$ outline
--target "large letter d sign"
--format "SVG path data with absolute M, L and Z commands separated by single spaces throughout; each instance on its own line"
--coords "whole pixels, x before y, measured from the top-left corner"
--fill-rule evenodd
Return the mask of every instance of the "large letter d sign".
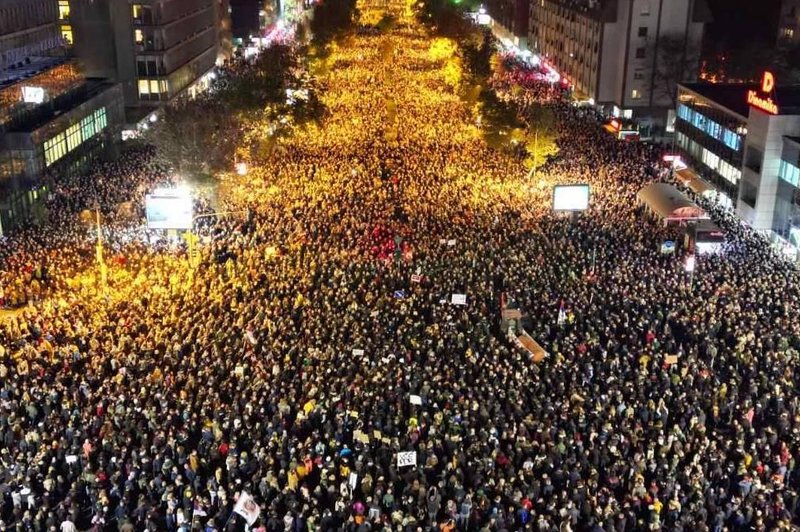
M 774 76 L 771 72 L 765 71 L 763 75 L 762 84 L 761 89 L 763 93 L 770 93 L 773 91 L 775 84 Z

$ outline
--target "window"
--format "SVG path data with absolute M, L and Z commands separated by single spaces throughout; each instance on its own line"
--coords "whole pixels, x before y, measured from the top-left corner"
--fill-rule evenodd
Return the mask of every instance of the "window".
M 712 120 L 708 120 L 706 124 L 705 130 L 708 135 L 716 139 L 721 139 L 721 133 L 722 129 L 720 125 Z
M 737 134 L 727 129 L 724 129 L 722 139 L 723 143 L 730 148 L 735 151 L 739 151 L 741 147 L 741 137 Z
M 144 5 L 140 4 L 132 4 L 132 17 L 136 23 L 143 24 L 147 25 L 152 24 L 152 13 L 151 6 Z
M 751 145 L 750 144 L 747 148 L 745 156 L 745 166 L 750 169 L 757 173 L 760 173 L 763 160 L 763 153 L 758 149 Z
M 741 178 L 741 171 L 726 161 L 720 160 L 719 166 L 717 170 L 720 175 L 728 181 L 734 185 L 738 185 Z
M 741 193 L 739 198 L 746 204 L 754 208 L 756 204 L 756 200 L 758 193 L 758 187 L 747 180 L 742 180 L 740 186 Z
M 635 53 L 635 57 L 638 59 L 644 59 L 646 56 L 646 48 L 642 47 L 640 47 L 636 49 Z
M 95 135 L 96 131 L 95 126 L 94 119 L 92 115 L 91 115 L 84 118 L 81 122 L 81 128 L 83 139 L 86 140 L 91 138 Z
M 646 26 L 642 26 L 638 28 L 638 36 L 641 37 L 647 37 L 648 33 L 648 27 Z
M 153 79 L 155 80 L 150 80 L 149 85 L 150 83 L 150 91 L 149 89 L 150 94 L 159 94 L 159 85 L 158 80 Z
M 631 92 L 631 98 L 635 100 L 641 99 L 642 95 L 640 91 L 637 89 L 633 89 Z
M 49 140 L 45 141 L 44 145 L 45 165 L 50 166 L 62 157 L 67 154 L 66 137 L 64 131 Z
M 105 107 L 94 111 L 94 116 L 95 126 L 98 133 L 107 127 L 107 116 Z
M 649 16 L 650 14 L 650 7 L 649 2 L 645 2 L 642 6 L 640 11 L 640 15 L 643 16 Z
M 69 18 L 70 14 L 70 8 L 68 0 L 58 0 L 58 4 L 59 20 L 65 20 Z
M 142 44 L 144 40 L 144 38 L 142 30 L 137 28 L 134 32 L 135 40 L 136 44 Z
M 64 40 L 68 45 L 72 45 L 74 42 L 72 29 L 70 25 L 61 25 L 61 35 Z
M 683 120 L 691 123 L 692 121 L 693 110 L 684 104 L 679 104 L 677 111 L 678 117 Z
M 634 79 L 637 80 L 643 80 L 645 76 L 644 70 L 640 69 L 638 69 L 634 71 Z
M 800 168 L 786 161 L 781 160 L 779 168 L 779 176 L 780 178 L 796 187 L 800 187 Z
M 704 148 L 702 158 L 702 162 L 711 169 L 716 171 L 718 167 L 720 160 L 719 156 Z
M 149 84 L 148 80 L 144 79 L 140 79 L 138 82 L 138 88 L 139 94 L 140 96 L 145 95 L 149 95 Z
M 782 37 L 790 39 L 794 37 L 794 29 L 792 28 L 783 28 L 781 32 L 782 36 Z
M 678 146 L 685 150 L 688 149 L 688 138 L 685 134 L 678 132 L 676 135 L 676 139 Z
M 67 129 L 66 134 L 67 150 L 72 151 L 80 145 L 82 141 L 81 133 L 80 124 L 76 124 Z

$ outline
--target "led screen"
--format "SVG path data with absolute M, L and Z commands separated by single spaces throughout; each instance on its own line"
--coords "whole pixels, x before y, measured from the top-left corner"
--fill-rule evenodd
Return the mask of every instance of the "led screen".
M 583 185 L 555 185 L 553 192 L 553 209 L 557 211 L 582 211 L 588 208 L 590 192 L 590 186 L 581 184 Z
M 146 215 L 149 229 L 191 229 L 192 225 L 192 200 L 190 194 L 176 193 L 173 195 L 146 195 Z

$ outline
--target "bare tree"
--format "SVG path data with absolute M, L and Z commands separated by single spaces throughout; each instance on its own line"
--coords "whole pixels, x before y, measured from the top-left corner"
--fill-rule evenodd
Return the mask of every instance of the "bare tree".
M 696 79 L 699 66 L 699 49 L 693 46 L 690 41 L 681 34 L 663 34 L 654 41 L 651 54 L 654 54 L 652 76 L 653 90 L 652 99 L 656 106 L 660 101 L 668 99 L 674 108 L 677 102 L 677 83 Z

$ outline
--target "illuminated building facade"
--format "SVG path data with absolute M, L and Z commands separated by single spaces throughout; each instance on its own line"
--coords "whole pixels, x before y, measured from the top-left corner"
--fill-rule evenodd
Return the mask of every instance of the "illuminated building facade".
M 86 81 L 75 62 L 68 57 L 71 35 L 69 3 L 64 0 L 2 0 L 0 8 L 0 233 L 41 214 L 44 199 L 55 178 L 82 169 L 87 161 L 101 150 L 112 148 L 115 130 L 124 120 L 121 88 L 113 84 Z
M 789 254 L 796 256 L 800 245 L 800 140 L 800 86 L 779 86 L 771 73 L 766 72 L 760 84 L 679 84 L 675 141 L 676 146 L 692 168 L 719 192 L 722 203 L 735 210 L 739 217 L 755 229 L 766 233 Z
M 74 37 L 76 55 L 80 58 L 88 77 L 113 80 L 122 84 L 127 106 L 144 108 L 142 112 L 145 116 L 153 107 L 183 95 L 192 96 L 206 85 L 218 58 L 223 17 L 219 10 L 227 10 L 227 1 L 219 0 L 69 0 L 71 24 Z
M 486 9 L 491 18 L 491 24 L 496 34 L 520 49 L 524 50 L 528 48 L 528 29 L 530 6 L 531 0 L 488 0 L 486 3 Z
M 537 53 L 558 71 L 574 88 L 577 97 L 591 101 L 620 117 L 637 120 L 644 128 L 645 136 L 662 133 L 669 122 L 668 113 L 674 109 L 675 79 L 692 80 L 696 78 L 705 23 L 710 21 L 710 14 L 704 0 L 531 0 L 528 44 L 532 52 Z M 680 61 L 666 60 L 664 55 L 671 50 L 678 50 Z

